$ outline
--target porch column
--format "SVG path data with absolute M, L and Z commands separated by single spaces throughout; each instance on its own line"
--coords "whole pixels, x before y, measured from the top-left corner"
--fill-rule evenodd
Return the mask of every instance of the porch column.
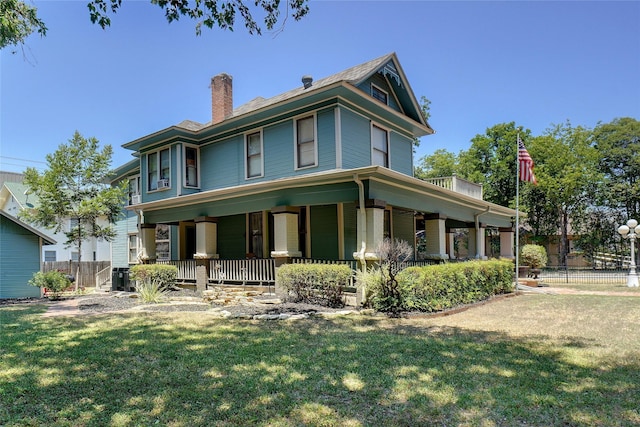
M 500 242 L 500 256 L 504 258 L 515 259 L 514 250 L 514 232 L 513 228 L 499 228 Z
M 156 258 L 156 245 L 155 236 L 156 224 L 143 223 L 139 225 L 141 242 L 142 245 L 140 257 L 142 262 L 153 262 Z
M 274 251 L 271 252 L 271 257 L 280 259 L 292 257 L 299 257 L 303 254 L 299 249 L 299 239 L 298 220 L 300 211 L 300 207 L 288 206 L 278 206 L 271 209 L 274 220 Z
M 449 256 L 449 259 L 454 259 L 456 258 L 455 247 L 455 234 L 452 229 L 448 229 L 447 232 L 447 237 L 446 235 L 447 240 L 446 245 L 447 243 L 447 252 Z
M 448 259 L 446 247 L 446 229 L 445 222 L 447 217 L 438 213 L 425 215 L 425 244 L 427 257 L 433 258 Z
M 220 256 L 217 253 L 217 218 L 205 216 L 194 218 L 196 230 L 196 252 L 193 257 L 196 259 L 216 259 Z
M 365 238 L 366 246 L 364 257 L 368 260 L 378 260 L 379 258 L 377 253 L 375 252 L 378 244 L 384 240 L 384 213 L 386 206 L 386 201 L 375 199 L 369 199 L 365 201 L 366 223 L 366 234 Z M 361 235 L 363 227 L 360 214 L 357 218 L 358 235 Z M 354 258 L 360 256 L 360 253 L 355 253 Z M 357 209 L 359 209 L 359 205 L 358 203 Z
M 478 228 L 474 228 L 472 233 L 471 228 L 469 231 L 469 255 L 471 258 L 473 250 L 473 257 L 479 259 L 486 259 L 485 244 L 485 234 L 486 224 L 480 223 L 479 224 Z

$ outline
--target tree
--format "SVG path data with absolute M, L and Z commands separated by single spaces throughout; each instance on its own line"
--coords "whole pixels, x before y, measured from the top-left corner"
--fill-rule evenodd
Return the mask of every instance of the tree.
M 599 170 L 604 174 L 603 201 L 610 207 L 619 209 L 630 218 L 637 218 L 640 213 L 640 155 L 640 121 L 629 117 L 615 119 L 610 123 L 598 124 L 593 132 L 593 136 L 596 148 L 600 154 Z
M 46 35 L 47 29 L 43 21 L 37 17 L 37 8 L 27 5 L 24 1 L 18 0 L 2 0 L 0 3 L 0 49 L 10 46 L 22 46 L 26 38 L 35 31 L 42 36 Z
M 522 193 L 522 199 L 528 207 L 529 223 L 532 227 L 535 235 L 546 236 L 560 234 L 559 260 L 561 265 L 566 265 L 566 257 L 569 251 L 568 240 L 569 232 L 579 234 L 588 208 L 594 205 L 596 190 L 596 183 L 602 181 L 597 169 L 598 155 L 592 144 L 591 130 L 579 126 L 575 127 L 567 122 L 548 129 L 545 135 L 531 139 L 528 150 L 535 161 L 535 174 L 538 182 L 538 186 L 524 186 Z
M 449 152 L 445 149 L 437 149 L 433 154 L 422 157 L 419 165 L 415 167 L 414 176 L 420 179 L 425 179 L 450 176 L 457 174 L 458 168 L 458 159 L 456 154 Z
M 520 127 L 516 127 L 514 122 L 495 125 L 487 129 L 484 135 L 478 134 L 471 140 L 472 144 L 469 150 L 461 152 L 459 156 L 459 166 L 458 173 L 464 178 L 477 183 L 483 184 L 483 194 L 485 200 L 504 206 L 513 205 L 516 192 L 516 171 L 517 141 L 518 133 L 525 144 L 530 134 L 530 130 L 524 130 Z
M 110 241 L 115 237 L 115 231 L 112 226 L 118 218 L 124 205 L 126 190 L 125 186 L 111 187 L 109 181 L 112 149 L 109 144 L 99 151 L 99 141 L 93 137 L 86 139 L 77 130 L 67 144 L 61 144 L 55 152 L 46 156 L 47 168 L 42 174 L 34 168 L 27 168 L 24 174 L 24 182 L 28 187 L 28 192 L 39 197 L 39 203 L 35 209 L 23 210 L 19 215 L 21 219 L 66 235 L 68 247 L 74 246 L 78 247 L 81 262 L 82 242 L 88 238 Z M 73 226 L 68 229 L 64 226 L 73 219 Z M 79 286 L 79 276 L 76 274 L 76 291 Z
M 297 21 L 303 18 L 309 11 L 308 0 L 289 0 L 285 1 L 286 16 L 281 20 L 281 0 L 255 0 L 254 7 L 250 7 L 251 3 L 243 0 L 150 0 L 152 4 L 159 6 L 164 12 L 168 22 L 178 21 L 181 17 L 186 17 L 196 21 L 196 34 L 200 36 L 202 26 L 210 28 L 217 26 L 222 29 L 233 31 L 236 23 L 236 18 L 239 14 L 249 33 L 261 35 L 263 27 L 258 23 L 254 15 L 260 13 L 265 14 L 262 18 L 264 29 L 273 30 L 278 22 L 282 22 L 281 30 L 289 14 Z M 2 35 L 0 50 L 8 45 L 23 45 L 26 37 L 35 31 L 44 36 L 47 30 L 46 25 L 36 16 L 36 8 L 29 6 L 22 0 L 2 0 L 0 4 L 1 20 L 0 34 Z M 122 0 L 91 0 L 87 3 L 91 22 L 96 23 L 104 29 L 111 24 L 111 14 L 115 14 L 122 5 Z

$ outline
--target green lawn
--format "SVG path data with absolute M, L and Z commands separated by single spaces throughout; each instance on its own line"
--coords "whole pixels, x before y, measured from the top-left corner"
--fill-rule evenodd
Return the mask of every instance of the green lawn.
M 479 306 L 455 315 L 433 318 L 393 319 L 382 317 L 352 316 L 330 319 L 313 318 L 299 321 L 252 321 L 211 319 L 206 313 L 147 313 L 69 318 L 41 318 L 44 306 L 25 305 L 0 307 L 0 426 L 34 425 L 77 426 L 432 426 L 640 426 L 640 301 L 639 297 L 572 295 L 522 295 Z

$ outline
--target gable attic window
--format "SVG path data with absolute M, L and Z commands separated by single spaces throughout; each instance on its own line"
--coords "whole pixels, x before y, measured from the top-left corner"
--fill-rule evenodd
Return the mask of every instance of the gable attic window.
M 170 153 L 168 148 L 155 152 L 147 154 L 147 173 L 148 183 L 147 185 L 148 191 L 154 191 L 160 189 L 169 188 L 170 168 Z
M 199 149 L 195 147 L 185 146 L 184 149 L 184 153 L 185 163 L 184 167 L 185 173 L 185 187 L 198 187 L 199 177 L 198 171 L 199 169 Z
M 262 137 L 261 131 L 246 135 L 246 143 L 245 147 L 246 159 L 246 177 L 249 178 L 259 177 L 263 176 L 263 169 L 262 154 L 263 150 Z
M 296 120 L 295 132 L 296 148 L 296 169 L 307 167 L 316 166 L 317 164 L 317 154 L 316 143 L 315 116 L 313 115 Z
M 379 87 L 372 83 L 371 88 L 371 95 L 376 99 L 380 101 L 386 105 L 388 105 L 388 93 Z
M 372 125 L 371 129 L 372 159 L 372 165 L 377 165 L 387 167 L 389 167 L 389 155 L 388 132 L 384 129 L 375 125 Z

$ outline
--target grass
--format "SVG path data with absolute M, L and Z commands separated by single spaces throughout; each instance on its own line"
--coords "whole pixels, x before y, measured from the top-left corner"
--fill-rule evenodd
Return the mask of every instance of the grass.
M 0 425 L 107 426 L 434 426 L 640 426 L 640 297 L 535 294 L 508 298 L 443 318 L 388 319 L 384 317 L 348 316 L 329 319 L 314 318 L 295 322 L 225 320 L 213 319 L 205 313 L 148 313 L 67 318 L 41 318 L 46 306 L 23 305 L 0 307 L 2 342 L 0 349 Z

